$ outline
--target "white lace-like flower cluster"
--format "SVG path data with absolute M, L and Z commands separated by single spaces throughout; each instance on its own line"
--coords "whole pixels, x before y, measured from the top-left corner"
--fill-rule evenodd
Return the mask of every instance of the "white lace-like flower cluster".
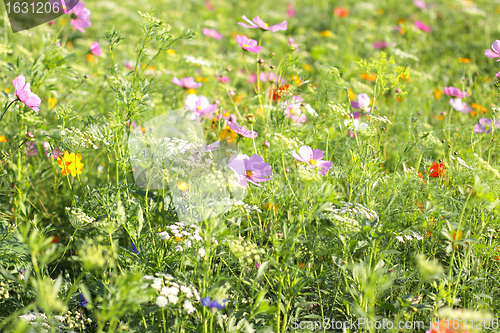
M 162 239 L 169 241 L 171 240 L 176 242 L 176 246 L 175 249 L 177 252 L 181 252 L 188 248 L 197 247 L 199 256 L 204 258 L 205 254 L 204 244 L 202 243 L 203 239 L 200 234 L 199 227 L 198 225 L 194 224 L 187 225 L 181 222 L 177 222 L 173 225 L 167 226 L 167 230 L 157 234 Z M 217 241 L 213 236 L 212 243 L 218 245 Z
M 57 326 L 53 328 L 49 325 L 47 316 L 43 313 L 30 312 L 19 316 L 19 319 L 29 323 L 32 327 L 29 331 L 29 333 L 47 332 L 52 332 L 52 328 L 56 333 L 73 333 L 85 331 L 92 322 L 91 318 L 85 317 L 81 312 L 77 311 L 74 312 L 68 311 L 62 315 L 55 315 L 54 319 L 58 322 Z
M 158 307 L 163 308 L 170 304 L 174 306 L 181 302 L 182 302 L 182 307 L 186 313 L 190 314 L 196 311 L 196 309 L 191 302 L 200 302 L 200 296 L 197 290 L 194 286 L 188 286 L 175 280 L 174 276 L 162 273 L 156 273 L 155 277 L 147 274 L 144 278 L 148 281 L 144 286 L 153 288 L 158 293 L 155 299 L 155 303 Z

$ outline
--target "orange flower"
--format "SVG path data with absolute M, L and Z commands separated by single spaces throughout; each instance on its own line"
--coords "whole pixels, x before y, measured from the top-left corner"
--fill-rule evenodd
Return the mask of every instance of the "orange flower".
M 356 96 L 357 98 L 356 93 L 355 95 L 352 89 L 349 89 L 348 91 L 349 99 L 352 100 L 356 100 Z
M 301 78 L 295 75 L 293 75 L 292 74 L 291 79 L 297 86 L 301 84 L 302 82 L 302 80 L 300 79 Z
M 466 63 L 466 64 L 470 63 L 470 59 L 466 58 L 458 58 L 458 61 L 461 63 Z
M 226 140 L 230 143 L 234 143 L 234 139 L 237 138 L 238 135 L 228 126 L 227 125 L 225 129 L 221 131 L 220 136 L 220 141 Z
M 462 239 L 463 234 L 459 229 L 457 233 L 450 233 L 450 236 L 456 241 L 458 241 Z
M 456 319 L 442 320 L 441 319 L 437 322 L 431 322 L 430 328 L 431 329 L 426 332 L 433 333 L 463 333 L 467 332 L 467 325 L 460 321 Z M 455 321 L 455 327 L 458 324 L 459 327 L 455 329 L 453 325 Z
M 327 30 L 320 32 L 320 36 L 322 37 L 326 37 L 330 38 L 334 35 L 333 34 L 331 31 Z
M 4 136 L 0 136 L 0 143 L 7 142 L 8 142 L 7 138 Z
M 440 89 L 436 88 L 433 90 L 433 94 L 436 100 L 439 100 L 443 94 L 443 91 Z
M 408 76 L 403 75 L 405 74 L 401 74 L 401 79 L 405 81 L 409 81 L 407 82 L 411 81 L 411 78 Z
M 282 96 L 288 92 L 289 88 L 289 84 L 286 84 L 281 86 L 277 89 L 277 93 L 275 88 L 271 93 L 271 97 L 276 104 L 278 99 L 279 100 L 281 96 Z
M 334 14 L 338 17 L 347 17 L 349 13 L 347 10 L 341 7 L 337 7 L 336 9 L 335 7 Z
M 430 174 L 430 177 L 434 177 L 435 178 L 445 175 L 446 172 L 445 167 L 443 162 L 439 163 L 438 162 L 434 162 L 431 166 L 429 170 Z
M 278 204 L 273 204 L 265 203 L 264 205 L 264 209 L 269 211 L 272 210 L 277 211 L 278 206 L 276 205 Z
M 375 73 L 370 74 L 366 73 L 362 73 L 364 74 L 361 74 L 361 78 L 365 80 L 375 81 L 377 76 L 376 75 Z

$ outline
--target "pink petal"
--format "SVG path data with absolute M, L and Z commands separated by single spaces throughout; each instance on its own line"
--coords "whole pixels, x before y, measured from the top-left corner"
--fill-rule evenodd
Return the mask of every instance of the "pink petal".
M 493 58 L 500 57 L 500 54 L 498 54 L 489 49 L 486 49 L 485 51 L 485 55 L 490 58 Z
M 500 40 L 495 40 L 495 41 L 492 45 L 493 52 L 494 50 L 496 53 L 500 53 Z

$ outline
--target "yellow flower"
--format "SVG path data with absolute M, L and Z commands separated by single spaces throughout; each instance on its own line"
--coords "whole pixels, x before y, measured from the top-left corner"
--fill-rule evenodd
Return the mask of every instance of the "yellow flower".
M 0 143 L 7 142 L 8 141 L 6 137 L 4 136 L 0 136 Z
M 433 94 L 435 98 L 435 99 L 439 100 L 443 94 L 443 91 L 440 89 L 436 88 L 433 90 Z
M 234 139 L 238 136 L 236 132 L 235 132 L 228 126 L 227 125 L 225 129 L 221 131 L 220 136 L 220 141 L 226 140 L 230 143 L 234 143 Z
M 461 63 L 470 63 L 470 59 L 466 58 L 458 58 L 458 61 Z
M 61 175 L 65 175 L 70 174 L 74 177 L 76 177 L 76 175 L 81 174 L 81 170 L 83 169 L 84 165 L 81 161 L 81 155 L 79 154 L 75 154 L 73 151 L 70 155 L 68 151 L 65 151 L 63 160 L 59 157 L 57 158 L 58 164 L 58 166 L 62 169 L 61 174 Z
M 49 105 L 49 106 L 51 109 L 54 108 L 57 102 L 56 98 L 52 97 L 49 97 L 48 101 Z
M 302 83 L 301 79 L 297 76 L 296 75 L 292 75 L 291 78 L 291 79 L 297 86 L 301 84 Z
M 177 187 L 179 190 L 184 192 L 188 190 L 189 189 L 189 185 L 186 182 L 182 181 L 178 181 L 177 183 Z
M 198 77 L 197 76 L 196 81 L 201 82 L 206 82 L 208 81 L 206 77 Z
M 5 88 L 4 91 L 4 92 L 9 93 L 10 91 L 10 89 L 9 88 Z
M 320 36 L 322 37 L 326 37 L 331 38 L 333 35 L 331 31 L 327 30 L 320 32 Z
M 171 55 L 175 55 L 176 53 L 174 50 L 170 49 L 169 48 L 166 52 Z
M 91 54 L 89 53 L 86 58 L 88 63 L 97 63 L 97 59 Z
M 304 64 L 303 66 L 306 71 L 311 72 L 314 70 L 313 67 L 307 64 Z
M 352 102 L 352 100 L 356 100 L 356 96 L 357 98 L 356 93 L 355 95 L 352 89 L 349 89 L 348 92 L 349 98 Z

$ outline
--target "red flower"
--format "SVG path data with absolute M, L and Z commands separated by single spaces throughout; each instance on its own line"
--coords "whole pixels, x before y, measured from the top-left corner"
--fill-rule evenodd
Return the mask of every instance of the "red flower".
M 345 9 L 341 7 L 337 7 L 336 9 L 335 7 L 334 14 L 339 17 L 344 17 L 348 16 L 349 12 Z
M 434 162 L 431 166 L 429 170 L 430 174 L 430 177 L 434 177 L 436 178 L 446 174 L 446 172 L 445 167 L 443 162 L 439 163 L 438 162 Z
M 289 89 L 289 84 L 286 84 L 281 86 L 277 89 L 277 93 L 275 88 L 271 94 L 271 96 L 274 102 L 277 103 L 277 100 L 281 98 L 280 97 L 287 93 Z

